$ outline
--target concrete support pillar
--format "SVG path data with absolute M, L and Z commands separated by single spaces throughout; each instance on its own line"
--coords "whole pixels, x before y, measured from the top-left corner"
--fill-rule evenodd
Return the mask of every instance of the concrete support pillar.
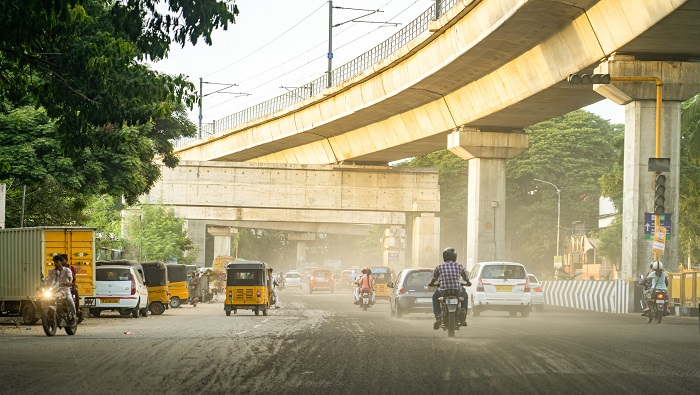
M 440 217 L 435 217 L 434 213 L 421 213 L 421 215 L 414 218 L 413 222 L 412 241 L 411 245 L 412 251 L 412 267 L 433 267 L 441 262 L 440 247 Z
M 209 227 L 208 231 L 214 238 L 214 259 L 219 256 L 231 256 L 231 236 L 234 229 L 227 227 Z
M 200 267 L 204 267 L 206 246 L 206 222 L 201 220 L 186 220 L 187 234 L 190 239 L 197 248 L 197 257 L 195 261 L 195 264 Z
M 469 160 L 467 248 L 466 255 L 466 266 L 469 271 L 475 263 L 505 259 L 506 244 L 505 235 L 505 200 L 506 196 L 505 180 L 506 174 L 505 169 L 506 159 L 514 157 L 528 147 L 527 134 L 519 132 L 502 133 L 496 132 L 482 132 L 475 129 L 465 131 L 455 131 L 448 136 L 448 149 L 462 158 Z
M 653 213 L 653 189 L 654 173 L 648 171 L 648 160 L 655 157 L 656 135 L 656 85 L 652 82 L 622 82 L 614 81 L 609 85 L 597 85 L 593 88 L 602 95 L 625 107 L 625 126 L 622 225 L 623 229 L 621 278 L 628 279 L 647 272 L 649 264 L 653 259 L 652 240 L 645 240 L 645 213 Z M 679 201 L 680 125 L 681 103 L 700 91 L 700 63 L 636 61 L 634 57 L 617 55 L 596 68 L 596 73 L 609 73 L 613 79 L 617 77 L 659 77 L 663 85 L 661 125 L 661 157 L 670 158 L 671 164 L 666 183 L 666 215 L 671 217 L 671 230 L 670 239 L 666 241 L 665 251 L 661 259 L 668 269 L 675 270 L 679 262 L 678 249 Z
M 296 269 L 302 271 L 307 263 L 307 241 L 312 241 L 316 239 L 316 234 L 308 232 L 289 232 L 287 235 L 289 241 L 297 241 L 296 264 Z

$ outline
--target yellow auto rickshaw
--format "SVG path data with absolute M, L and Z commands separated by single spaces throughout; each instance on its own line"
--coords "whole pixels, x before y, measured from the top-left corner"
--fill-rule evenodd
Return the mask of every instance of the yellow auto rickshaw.
M 170 299 L 170 294 L 168 286 L 168 274 L 166 265 L 162 262 L 158 261 L 152 262 L 142 262 L 141 265 L 143 268 L 146 286 L 148 287 L 149 309 L 152 315 L 161 315 L 169 305 Z
M 236 261 L 227 265 L 226 272 L 226 293 L 224 305 L 224 309 L 227 316 L 230 316 L 232 311 L 235 315 L 238 309 L 253 310 L 256 316 L 261 313 L 266 317 L 271 304 L 271 300 L 272 280 L 269 274 L 269 268 L 266 263 L 258 261 Z
M 375 267 L 370 267 L 371 273 L 374 279 L 374 283 L 375 295 L 376 299 L 380 299 L 380 298 L 388 300 L 391 293 L 391 289 L 387 285 L 392 279 L 393 274 L 391 268 L 384 266 L 377 266 Z
M 168 277 L 168 285 L 170 292 L 170 307 L 175 308 L 179 308 L 182 303 L 187 303 L 189 299 L 189 294 L 187 278 L 187 268 L 185 265 L 174 263 L 166 264 Z

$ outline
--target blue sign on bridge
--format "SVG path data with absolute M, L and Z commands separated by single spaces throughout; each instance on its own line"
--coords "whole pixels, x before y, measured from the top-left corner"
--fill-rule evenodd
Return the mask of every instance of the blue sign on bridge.
M 652 213 L 645 213 L 644 228 L 644 239 L 651 240 L 655 229 L 655 215 Z M 671 229 L 671 216 L 669 213 L 660 216 L 660 225 L 666 228 L 666 239 L 670 241 Z

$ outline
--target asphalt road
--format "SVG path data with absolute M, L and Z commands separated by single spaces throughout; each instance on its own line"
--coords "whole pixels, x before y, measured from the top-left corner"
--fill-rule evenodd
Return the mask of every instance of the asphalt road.
M 468 393 L 483 394 L 594 394 L 649 393 L 698 394 L 700 387 L 700 337 L 697 318 L 668 317 L 660 324 L 648 324 L 641 316 L 603 314 L 551 308 L 526 318 L 510 318 L 507 313 L 487 312 L 475 317 L 450 340 L 442 330 L 433 331 L 431 315 L 411 315 L 403 319 L 390 318 L 388 303 L 380 301 L 366 313 L 351 304 L 351 293 L 316 293 L 309 295 L 307 291 L 282 290 L 282 307 L 264 318 L 246 310 L 226 318 L 221 302 L 168 310 L 161 316 L 133 319 L 110 313 L 84 321 L 74 337 L 61 331 L 53 338 L 45 337 L 41 326 L 12 325 L 6 317 L 0 320 L 0 394 L 58 393 L 70 394 L 398 394 Z

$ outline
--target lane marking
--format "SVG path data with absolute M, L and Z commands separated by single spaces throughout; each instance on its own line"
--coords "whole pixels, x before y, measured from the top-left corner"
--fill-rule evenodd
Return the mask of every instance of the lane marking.
M 245 331 L 244 331 L 237 333 L 237 335 L 241 335 L 246 333 L 249 331 L 247 330 Z

